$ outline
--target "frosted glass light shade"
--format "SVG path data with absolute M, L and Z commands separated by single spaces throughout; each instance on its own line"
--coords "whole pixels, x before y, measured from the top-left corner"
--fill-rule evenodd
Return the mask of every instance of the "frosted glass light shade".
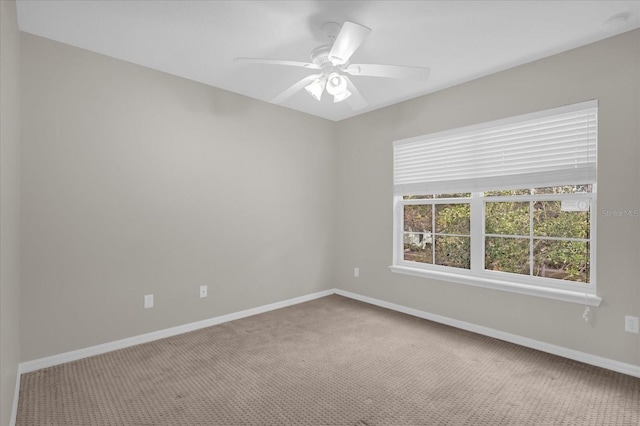
M 347 91 L 347 82 L 345 78 L 341 75 L 337 73 L 331 73 L 328 77 L 326 88 L 328 93 L 334 96 L 338 95 L 346 91 Z
M 345 89 L 344 91 L 335 95 L 334 96 L 334 101 L 335 103 L 340 102 L 346 99 L 350 96 L 351 96 L 351 92 L 349 90 Z
M 314 98 L 319 101 L 321 100 L 321 97 L 324 90 L 326 84 L 326 80 L 322 79 L 317 79 L 312 82 L 312 83 L 305 87 L 305 90 Z

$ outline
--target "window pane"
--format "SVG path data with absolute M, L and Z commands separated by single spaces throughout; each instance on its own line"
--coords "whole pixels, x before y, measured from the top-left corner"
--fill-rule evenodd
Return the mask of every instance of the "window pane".
M 435 263 L 439 265 L 461 268 L 470 269 L 470 237 L 436 236 L 435 247 Z
M 504 196 L 525 195 L 530 195 L 531 191 L 530 189 L 512 189 L 510 190 L 492 191 L 484 192 L 483 196 Z
M 580 184 L 578 185 L 572 185 L 551 187 L 535 188 L 534 193 L 537 194 L 557 194 L 580 193 L 592 193 L 592 184 Z
M 519 238 L 485 237 L 485 269 L 490 270 L 514 273 L 528 275 L 530 274 L 530 260 L 529 239 Z
M 530 202 L 487 202 L 485 205 L 485 234 L 519 235 L 524 236 L 529 235 L 530 221 L 529 210 Z
M 404 205 L 404 231 L 411 232 L 430 232 L 432 229 L 432 205 Z
M 433 262 L 432 246 L 433 238 L 430 233 L 425 234 L 423 233 L 404 233 L 404 253 L 403 260 L 410 261 L 432 264 Z
M 534 275 L 537 276 L 587 283 L 590 281 L 589 243 L 583 242 L 551 240 L 534 240 Z
M 534 235 L 539 236 L 547 236 L 569 238 L 583 238 L 588 239 L 590 235 L 590 217 L 588 211 L 563 211 L 561 201 L 539 201 L 534 203 Z M 579 200 L 579 202 L 584 202 L 588 209 L 588 200 Z
M 436 198 L 469 198 L 471 197 L 471 193 L 451 193 L 449 194 L 438 194 L 437 193 Z
M 433 197 L 433 195 L 429 194 L 427 195 L 407 195 L 403 196 L 404 201 L 405 200 L 422 199 L 432 199 Z
M 469 235 L 470 231 L 470 204 L 466 203 L 462 204 L 443 204 L 435 205 L 436 213 L 436 232 L 438 233 L 462 235 Z

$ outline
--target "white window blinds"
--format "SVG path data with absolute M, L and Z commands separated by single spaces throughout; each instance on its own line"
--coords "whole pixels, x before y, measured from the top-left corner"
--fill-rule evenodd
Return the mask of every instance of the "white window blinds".
M 468 127 L 396 141 L 393 145 L 394 153 L 394 195 L 465 192 L 589 183 L 596 182 L 597 116 L 597 100 L 581 103 Z

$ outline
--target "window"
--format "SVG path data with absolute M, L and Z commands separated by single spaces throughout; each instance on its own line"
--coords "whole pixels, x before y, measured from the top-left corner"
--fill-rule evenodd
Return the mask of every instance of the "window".
M 602 299 L 596 296 L 595 252 L 595 234 L 597 117 L 597 101 L 582 103 L 451 131 L 394 142 L 394 246 L 392 271 L 441 279 L 598 306 Z

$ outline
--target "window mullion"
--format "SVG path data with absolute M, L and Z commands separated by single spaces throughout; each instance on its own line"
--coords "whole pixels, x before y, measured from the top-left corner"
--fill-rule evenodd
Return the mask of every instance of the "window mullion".
M 435 222 L 436 214 L 436 204 L 432 202 L 431 207 L 432 226 L 431 230 L 432 240 L 432 265 L 436 265 L 436 239 L 437 241 L 436 234 L 436 226 Z
M 482 193 L 478 192 L 471 193 L 470 218 L 470 227 L 471 263 L 470 268 L 473 273 L 481 273 L 484 269 L 484 209 Z
M 533 231 L 534 225 L 534 200 L 531 199 L 529 209 L 529 223 L 530 227 L 529 232 L 529 275 L 533 277 L 534 267 L 534 240 L 533 235 L 534 235 Z

